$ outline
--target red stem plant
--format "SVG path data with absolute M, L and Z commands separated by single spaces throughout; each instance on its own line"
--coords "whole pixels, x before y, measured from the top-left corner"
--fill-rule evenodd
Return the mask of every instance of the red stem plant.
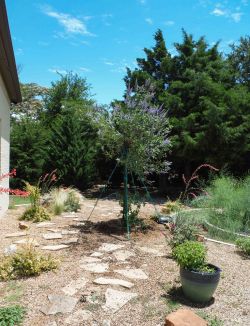
M 18 196 L 26 197 L 29 196 L 29 192 L 18 189 L 13 189 L 2 187 L 0 185 L 0 194 L 2 193 L 6 193 Z M 5 174 L 2 174 L 0 177 L 0 184 L 4 179 L 8 178 L 11 178 L 16 176 L 16 169 L 14 169 L 10 172 Z
M 209 164 L 201 164 L 201 165 L 197 167 L 189 178 L 186 178 L 184 174 L 182 176 L 183 181 L 185 185 L 185 189 L 183 193 L 182 193 L 180 197 L 182 200 L 186 199 L 190 196 L 194 197 L 195 198 L 197 197 L 197 193 L 203 192 L 205 191 L 201 188 L 196 186 L 192 186 L 194 181 L 199 179 L 199 177 L 198 173 L 201 169 L 206 168 L 210 170 L 211 171 L 219 171 L 219 169 L 218 169 L 213 166 Z

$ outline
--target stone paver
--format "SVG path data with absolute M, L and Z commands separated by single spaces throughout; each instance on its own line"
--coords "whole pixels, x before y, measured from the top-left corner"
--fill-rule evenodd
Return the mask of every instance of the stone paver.
M 48 234 L 43 234 L 43 238 L 47 240 L 49 240 L 62 239 L 62 234 L 60 233 L 46 233 Z
M 79 233 L 79 230 L 62 230 L 61 234 L 64 235 L 74 235 Z
M 106 285 L 118 285 L 122 286 L 126 288 L 131 288 L 135 285 L 133 283 L 119 279 L 111 278 L 107 278 L 102 277 L 98 278 L 93 281 L 95 284 Z
M 113 254 L 115 258 L 119 261 L 125 261 L 129 258 L 133 256 L 134 256 L 136 255 L 132 252 L 127 250 L 117 250 L 119 251 L 115 251 Z
M 89 256 L 94 257 L 101 257 L 105 254 L 104 253 L 96 252 L 94 252 Z
M 135 247 L 139 250 L 145 253 L 154 255 L 155 256 L 162 257 L 166 255 L 166 253 L 164 253 L 164 251 L 163 247 L 160 247 L 157 249 L 152 248 L 148 247 Z
M 88 280 L 85 278 L 83 277 L 76 280 L 71 281 L 68 285 L 63 288 L 62 289 L 62 290 L 66 295 L 73 296 L 77 291 L 81 289 L 87 284 Z
M 61 242 L 64 244 L 68 245 L 73 244 L 77 244 L 79 240 L 80 239 L 76 237 L 72 237 L 72 238 L 67 239 Z
M 75 307 L 75 306 L 77 303 L 78 299 L 74 298 L 70 296 L 66 296 L 62 295 L 63 296 L 57 295 L 48 295 L 48 300 L 49 298 L 50 303 L 49 305 L 42 308 L 41 311 L 42 312 L 46 315 L 54 315 L 58 313 L 62 313 L 63 314 L 72 312 Z
M 103 243 L 101 247 L 97 250 L 100 251 L 108 252 L 112 252 L 114 251 L 125 247 L 125 245 L 118 244 L 108 243 Z
M 56 225 L 56 223 L 52 222 L 39 222 L 41 223 L 37 223 L 36 226 L 37 228 L 41 228 L 50 227 Z
M 26 238 L 24 239 L 18 240 L 13 243 L 18 244 L 25 244 L 32 245 L 36 247 L 40 246 L 39 245 L 39 244 L 35 238 Z
M 89 271 L 93 273 L 105 273 L 109 268 L 109 264 L 107 263 L 101 263 L 95 262 L 97 263 L 92 262 L 94 263 L 88 263 L 86 264 L 84 263 L 79 266 L 86 271 Z
M 120 309 L 122 307 L 130 300 L 138 296 L 137 293 L 132 293 L 119 291 L 109 288 L 108 288 L 105 293 L 105 297 L 106 301 L 105 305 L 103 307 L 104 310 L 109 312 L 114 313 Z
M 59 245 L 53 245 L 43 246 L 41 249 L 43 250 L 56 251 L 64 249 L 69 248 L 69 245 L 66 245 L 63 244 Z
M 92 316 L 92 313 L 90 311 L 86 310 L 78 310 L 65 319 L 65 323 L 68 325 L 74 326 L 85 325 L 85 323 L 83 322 L 90 320 Z
M 6 238 L 18 237 L 27 236 L 27 232 L 16 232 L 12 233 L 5 235 L 5 239 Z
M 115 272 L 120 274 L 128 278 L 135 279 L 139 279 L 143 280 L 148 279 L 148 277 L 144 272 L 143 270 L 139 269 L 124 269 L 122 270 L 115 270 Z
M 80 260 L 80 264 L 89 263 L 93 263 L 102 262 L 102 260 L 100 258 L 96 257 L 85 257 Z

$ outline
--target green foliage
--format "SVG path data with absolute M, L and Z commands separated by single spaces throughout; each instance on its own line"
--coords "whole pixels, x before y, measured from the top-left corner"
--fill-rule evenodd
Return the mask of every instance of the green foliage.
M 172 237 L 170 241 L 170 246 L 173 248 L 187 241 L 195 241 L 197 238 L 198 231 L 197 227 L 191 224 L 182 224 L 180 225 L 175 227 L 172 232 Z
M 200 317 L 204 319 L 208 322 L 208 326 L 222 326 L 224 325 L 223 321 L 219 319 L 219 318 L 215 316 L 211 316 L 206 313 L 207 312 L 202 311 L 198 311 L 197 313 Z
M 65 108 L 62 114 L 57 117 L 53 122 L 51 126 L 52 135 L 49 143 L 47 169 L 56 169 L 61 183 L 67 186 L 73 185 L 79 188 L 86 188 L 98 173 L 95 166 L 100 146 L 97 134 L 98 130 L 92 119 L 92 111 L 85 111 L 81 103 L 76 104 L 71 102 L 69 103 L 65 103 Z
M 250 256 L 250 238 L 240 238 L 236 240 L 236 244 L 237 246 L 245 255 Z
M 44 207 L 40 206 L 32 206 L 28 208 L 27 208 L 23 214 L 21 215 L 20 220 L 23 220 L 36 222 L 40 222 L 52 219 L 48 211 Z
M 193 270 L 202 270 L 206 264 L 206 249 L 204 245 L 202 243 L 194 241 L 187 241 L 179 245 L 174 248 L 172 253 L 174 258 L 181 267 L 186 269 Z
M 249 176 L 244 179 L 240 180 L 227 176 L 221 176 L 214 179 L 211 184 L 206 190 L 208 195 L 202 204 L 202 207 L 208 208 L 208 220 L 214 225 L 229 231 L 234 232 L 250 232 L 250 200 L 249 196 L 250 190 L 250 178 Z
M 125 79 L 126 83 L 132 87 L 137 83 L 142 86 L 149 79 L 155 87 L 154 103 L 161 105 L 167 110 L 172 128 L 170 133 L 172 146 L 172 154 L 170 159 L 173 163 L 173 168 L 179 173 L 184 171 L 188 177 L 192 169 L 205 161 L 220 168 L 226 166 L 236 172 L 247 171 L 249 159 L 250 115 L 249 93 L 244 83 L 239 83 L 239 79 L 234 83 L 236 72 L 231 69 L 228 61 L 222 55 L 218 49 L 219 42 L 210 47 L 203 36 L 196 41 L 193 36 L 184 31 L 182 42 L 174 44 L 178 54 L 171 56 L 167 49 L 162 32 L 158 30 L 155 35 L 155 46 L 151 49 L 144 49 L 146 57 L 137 59 L 138 67 L 133 71 L 129 70 Z M 247 38 L 238 48 L 234 46 L 234 53 L 231 59 L 233 65 L 242 70 L 246 80 L 249 69 L 249 39 Z
M 152 101 L 154 94 L 153 90 L 149 82 L 142 87 L 136 86 L 134 90 L 127 88 L 124 102 L 118 102 L 114 103 L 114 108 L 107 120 L 102 124 L 102 134 L 103 140 L 106 145 L 106 151 L 110 158 L 119 158 L 122 165 L 126 165 L 129 172 L 141 177 L 153 173 L 163 172 L 168 170 L 169 164 L 166 160 L 166 153 L 169 148 L 169 139 L 168 141 L 169 125 L 168 120 L 161 108 L 155 106 Z
M 162 213 L 166 214 L 170 214 L 176 212 L 178 212 L 183 206 L 179 200 L 174 201 L 168 200 L 164 205 L 164 206 L 161 211 L 162 211 Z
M 1 257 L 0 264 L 0 280 L 4 281 L 8 280 L 40 275 L 43 272 L 54 270 L 58 267 L 58 262 L 49 255 L 48 256 L 44 256 L 38 252 L 31 246 L 27 245 L 14 254 L 10 256 L 6 257 Z
M 68 193 L 68 196 L 65 202 L 65 211 L 72 212 L 76 212 L 81 208 L 79 198 L 73 190 Z
M 0 307 L 0 326 L 13 326 L 20 325 L 22 322 L 24 318 L 25 314 L 25 309 L 22 307 L 18 305 L 14 306 L 4 307 Z
M 43 126 L 40 122 L 33 120 L 24 118 L 19 121 L 13 122 L 11 126 L 10 145 L 10 166 L 17 169 L 17 176 L 11 182 L 12 187 L 18 187 L 22 186 L 22 180 L 29 180 L 30 183 L 35 183 L 43 172 L 43 168 L 45 163 L 47 159 L 47 145 L 49 133 Z

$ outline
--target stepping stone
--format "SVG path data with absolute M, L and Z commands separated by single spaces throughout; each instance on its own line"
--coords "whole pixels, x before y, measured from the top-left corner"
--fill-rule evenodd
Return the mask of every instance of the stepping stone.
M 93 273 L 105 273 L 109 268 L 109 264 L 107 263 L 101 263 L 95 262 L 97 263 L 93 263 L 81 264 L 80 267 L 82 268 L 86 271 L 89 271 Z
M 36 239 L 32 238 L 28 238 L 24 239 L 18 240 L 13 243 L 18 244 L 25 244 L 32 245 L 36 247 L 40 246 L 39 245 L 39 244 Z
M 108 312 L 114 313 L 120 309 L 122 307 L 130 300 L 138 296 L 138 294 L 136 293 L 131 293 L 119 291 L 109 288 L 106 291 L 105 296 L 106 302 L 103 308 L 106 311 L 110 311 Z
M 51 229 L 47 229 L 47 231 L 55 233 L 61 233 L 61 230 L 52 228 Z
M 99 251 L 110 252 L 120 249 L 126 246 L 124 245 L 115 244 L 109 243 L 103 243 L 101 247 L 98 249 Z
M 73 237 L 71 238 L 70 238 L 66 240 L 62 241 L 62 243 L 68 245 L 73 244 L 77 244 L 79 240 L 79 238 Z
M 61 234 L 64 235 L 74 235 L 79 233 L 79 230 L 62 230 Z
M 101 259 L 96 257 L 84 257 L 84 258 L 80 260 L 81 265 L 82 264 L 87 263 L 95 263 L 100 262 L 101 264 Z
M 56 251 L 64 249 L 69 248 L 69 245 L 59 244 L 61 245 L 51 245 L 43 246 L 41 249 L 43 250 Z
M 62 239 L 62 234 L 60 233 L 50 233 L 46 234 L 43 234 L 43 238 L 47 240 L 49 240 Z
M 54 321 L 50 322 L 46 325 L 49 326 L 57 326 L 57 323 Z
M 92 316 L 92 313 L 90 311 L 86 310 L 79 310 L 75 312 L 67 318 L 65 319 L 65 323 L 68 325 L 77 326 L 81 325 L 85 325 L 85 323 L 83 324 L 84 321 L 88 321 Z
M 78 299 L 68 296 L 52 295 L 48 295 L 48 300 L 50 301 L 50 305 L 47 306 L 42 308 L 41 311 L 43 313 L 46 315 L 54 315 L 60 313 L 62 313 L 63 314 L 72 312 L 75 307 L 77 303 Z
M 41 223 L 37 223 L 36 226 L 37 228 L 50 227 L 54 225 L 56 225 L 56 223 L 52 222 L 39 222 Z
M 101 257 L 105 254 L 103 253 L 97 252 L 93 252 L 90 256 L 91 257 Z
M 132 256 L 136 256 L 135 255 L 133 252 L 126 250 L 117 250 L 119 251 L 115 251 L 113 254 L 115 258 L 119 261 L 125 261 Z
M 138 247 L 136 248 L 145 253 L 151 254 L 155 256 L 161 257 L 166 255 L 167 254 L 159 250 L 165 250 L 162 248 L 156 249 L 148 247 Z
M 16 244 L 12 244 L 10 245 L 4 249 L 4 253 L 7 257 L 8 256 L 15 253 L 17 251 L 17 247 Z
M 198 326 L 206 326 L 209 324 L 205 320 L 196 314 L 192 311 L 188 309 L 179 309 L 176 311 L 171 313 L 167 316 L 165 321 L 165 325 L 168 326 L 176 325 L 176 326 L 180 325 L 193 326 L 193 325 Z
M 74 213 L 72 214 L 68 213 L 70 214 L 62 214 L 61 216 L 64 218 L 75 218 L 78 216 Z
M 123 270 L 115 270 L 115 272 L 120 274 L 128 278 L 135 279 L 139 279 L 143 280 L 148 279 L 148 277 L 144 272 L 143 270 L 139 269 L 125 269 Z
M 18 237 L 26 236 L 28 234 L 25 232 L 17 232 L 13 233 L 5 235 L 5 238 Z
M 87 281 L 83 276 L 82 278 L 75 280 L 71 281 L 68 285 L 63 288 L 62 289 L 62 290 L 66 295 L 73 296 L 77 291 L 81 289 L 86 285 Z
M 101 278 L 98 278 L 93 281 L 95 284 L 106 285 L 118 285 L 122 286 L 126 288 L 130 288 L 134 286 L 134 284 L 130 282 L 119 279 L 109 278 L 99 277 Z

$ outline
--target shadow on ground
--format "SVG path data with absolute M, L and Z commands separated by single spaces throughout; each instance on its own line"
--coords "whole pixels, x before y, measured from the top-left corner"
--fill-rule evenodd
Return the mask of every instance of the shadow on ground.
M 168 301 L 171 301 L 179 303 L 186 306 L 197 308 L 203 308 L 211 306 L 214 302 L 215 300 L 213 297 L 209 302 L 203 303 L 196 303 L 192 302 L 185 297 L 181 286 L 174 286 L 165 294 L 161 296 Z

